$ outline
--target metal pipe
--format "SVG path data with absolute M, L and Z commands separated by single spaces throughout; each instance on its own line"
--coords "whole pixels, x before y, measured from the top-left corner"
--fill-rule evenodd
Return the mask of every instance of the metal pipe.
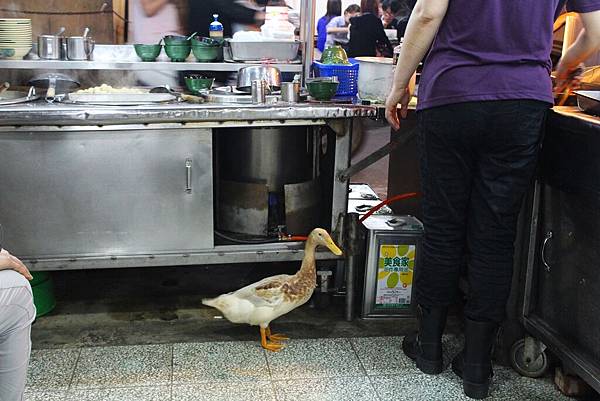
M 542 190 L 540 181 L 536 180 L 534 183 L 534 188 L 532 204 L 530 225 L 528 243 L 528 250 L 526 266 L 525 286 L 523 300 L 523 309 L 522 314 L 523 318 L 527 318 L 534 307 L 533 302 L 534 280 L 536 266 L 537 245 L 539 226 L 539 216 L 541 200 L 541 192 Z
M 303 68 L 302 85 L 304 86 L 307 78 L 310 76 L 311 67 L 313 58 L 314 46 L 315 18 L 316 0 L 302 0 L 301 5 L 301 12 L 300 16 L 301 24 L 300 39 L 303 43 Z
M 346 256 L 346 291 L 345 316 L 347 321 L 352 321 L 354 317 L 355 285 L 356 266 L 359 259 L 358 245 L 359 231 L 359 215 L 356 213 L 348 213 L 345 218 L 346 244 L 345 250 Z
M 388 143 L 368 156 L 338 174 L 339 181 L 345 181 L 351 179 L 349 178 L 368 167 L 386 156 L 398 147 L 403 145 L 417 136 L 418 132 L 417 127 L 405 133 L 397 136 Z

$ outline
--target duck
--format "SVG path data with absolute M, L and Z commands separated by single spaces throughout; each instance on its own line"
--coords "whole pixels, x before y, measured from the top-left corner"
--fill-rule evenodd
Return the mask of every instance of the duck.
M 304 251 L 304 256 L 300 268 L 296 274 L 292 275 L 283 274 L 271 276 L 232 292 L 214 298 L 201 300 L 203 304 L 219 310 L 227 320 L 233 323 L 259 326 L 262 348 L 275 352 L 280 351 L 283 347 L 282 341 L 289 340 L 287 336 L 271 333 L 270 323 L 279 317 L 288 313 L 306 303 L 311 297 L 316 287 L 316 259 L 315 254 L 318 246 L 327 247 L 334 255 L 342 256 L 342 251 L 335 243 L 327 231 L 321 228 L 315 228 L 307 238 Z

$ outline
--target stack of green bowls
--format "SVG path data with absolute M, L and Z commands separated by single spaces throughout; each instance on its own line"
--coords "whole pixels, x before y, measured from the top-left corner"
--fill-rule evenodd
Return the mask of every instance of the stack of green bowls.
M 194 37 L 192 40 L 192 51 L 197 61 L 202 62 L 211 62 L 221 60 L 223 56 L 223 48 L 221 42 L 210 38 L 206 38 Z
M 190 53 L 191 49 L 191 45 L 190 41 L 186 36 L 174 35 L 168 35 L 163 38 L 165 45 L 164 45 L 167 56 L 174 62 L 182 62 L 186 60 Z

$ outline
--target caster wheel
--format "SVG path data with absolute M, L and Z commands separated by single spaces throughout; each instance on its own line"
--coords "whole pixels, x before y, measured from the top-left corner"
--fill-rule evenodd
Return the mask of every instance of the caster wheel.
M 542 350 L 536 359 L 528 359 L 525 355 L 525 340 L 522 339 L 513 344 L 510 354 L 511 365 L 518 373 L 525 377 L 538 378 L 544 376 L 548 371 L 550 367 L 550 359 L 546 350 Z

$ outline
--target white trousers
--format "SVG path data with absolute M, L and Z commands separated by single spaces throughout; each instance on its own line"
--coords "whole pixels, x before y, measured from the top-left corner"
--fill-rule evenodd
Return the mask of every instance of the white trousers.
M 31 326 L 36 314 L 31 287 L 28 281 L 20 274 L 12 270 L 2 270 L 0 274 L 0 401 L 22 401 L 31 349 L 31 342 L 30 338 Z

